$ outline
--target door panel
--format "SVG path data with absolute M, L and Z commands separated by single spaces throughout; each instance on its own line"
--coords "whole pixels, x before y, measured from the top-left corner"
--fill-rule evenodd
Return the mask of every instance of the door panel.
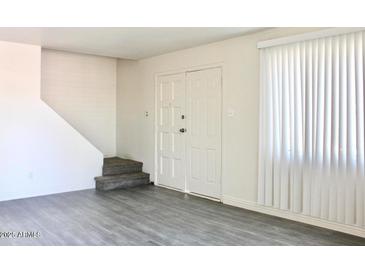
M 186 166 L 187 170 L 187 180 L 188 190 L 191 192 L 216 198 L 220 198 L 221 188 L 221 92 L 222 88 L 221 79 L 221 69 L 218 68 L 204 70 L 191 72 L 187 73 L 187 131 L 187 162 Z
M 159 167 L 157 176 L 159 184 L 165 185 L 171 187 L 182 190 L 185 190 L 185 176 L 186 172 L 185 165 L 185 152 L 186 150 L 184 133 L 179 132 L 181 128 L 185 128 L 185 119 L 182 119 L 182 115 L 185 115 L 185 99 L 186 95 L 185 84 L 185 73 L 173 75 L 165 76 L 158 78 L 158 100 L 157 105 L 158 109 L 157 113 L 158 129 L 158 161 Z

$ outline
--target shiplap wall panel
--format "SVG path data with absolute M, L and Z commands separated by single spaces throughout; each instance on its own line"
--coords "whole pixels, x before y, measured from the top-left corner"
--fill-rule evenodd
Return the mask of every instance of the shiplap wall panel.
M 95 146 L 106 156 L 116 155 L 116 59 L 89 55 L 77 54 L 52 50 L 42 50 L 42 99 Z

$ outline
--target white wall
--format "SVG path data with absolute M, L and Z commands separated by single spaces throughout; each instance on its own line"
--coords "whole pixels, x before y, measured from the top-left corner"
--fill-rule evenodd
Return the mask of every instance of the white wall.
M 116 71 L 117 60 L 112 58 L 102 57 L 90 55 L 78 54 L 52 50 L 42 50 L 42 84 L 41 95 L 42 99 L 103 153 L 106 156 L 114 156 L 116 153 Z
M 6 200 L 91 188 L 95 187 L 93 177 L 101 174 L 103 155 L 83 137 L 40 99 L 41 65 L 41 48 L 36 46 L 5 42 L 0 42 L 0 168 L 0 200 Z

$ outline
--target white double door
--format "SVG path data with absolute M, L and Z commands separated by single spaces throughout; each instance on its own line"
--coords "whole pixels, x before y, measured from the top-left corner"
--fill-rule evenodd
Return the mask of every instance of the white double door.
M 157 164 L 158 168 L 157 175 L 158 184 L 193 193 L 215 198 L 220 198 L 221 188 L 221 104 L 222 84 L 220 67 L 159 77 L 157 89 Z

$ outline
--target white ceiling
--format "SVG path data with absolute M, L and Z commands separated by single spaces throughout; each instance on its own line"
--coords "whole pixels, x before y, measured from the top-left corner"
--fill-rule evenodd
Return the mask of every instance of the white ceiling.
M 243 35 L 263 29 L 251 27 L 207 28 L 120 28 L 78 28 L 0 28 L 0 40 L 39 45 L 45 48 L 114 57 L 129 59 L 140 59 L 200 45 Z

